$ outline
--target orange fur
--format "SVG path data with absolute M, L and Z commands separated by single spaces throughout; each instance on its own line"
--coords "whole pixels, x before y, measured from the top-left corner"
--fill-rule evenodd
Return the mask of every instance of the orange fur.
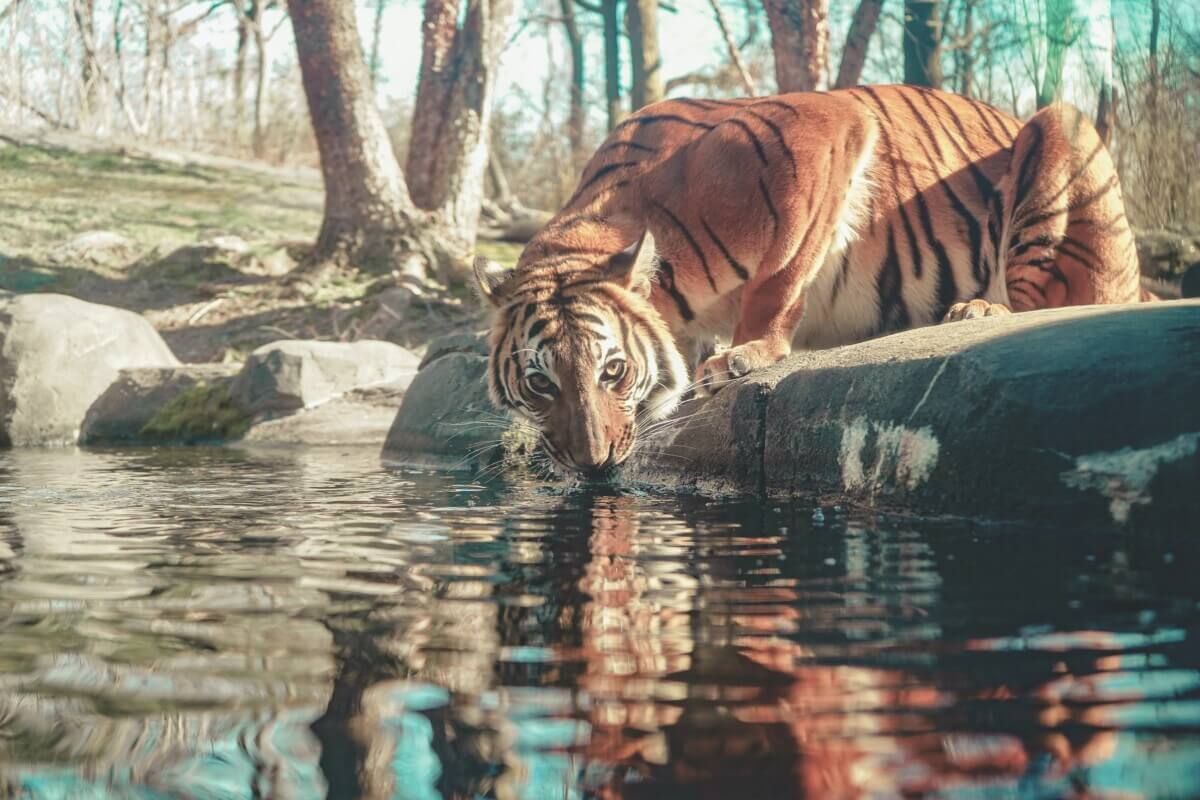
M 540 315 L 571 338 L 572 318 L 555 308 L 601 308 L 592 318 L 628 356 L 617 316 L 655 342 L 643 360 L 629 359 L 644 377 L 669 347 L 693 361 L 696 379 L 712 385 L 773 363 L 799 347 L 828 347 L 945 320 L 1072 304 L 1131 302 L 1142 300 L 1136 254 L 1111 158 L 1092 126 L 1076 111 L 1062 105 L 1043 110 L 1023 125 L 989 106 L 960 96 L 907 86 L 883 86 L 740 100 L 669 100 L 645 108 L 617 127 L 587 166 L 574 197 L 526 247 L 515 272 L 489 293 L 501 308 L 493 341 L 493 391 L 501 405 L 514 405 L 501 384 L 522 379 L 521 367 L 496 369 Z M 576 345 L 574 354 L 561 353 L 557 360 L 587 367 L 568 380 L 572 401 L 561 394 L 556 411 L 605 447 L 604 426 L 626 438 L 637 431 L 633 412 L 597 411 L 604 401 L 575 389 L 600 367 Z M 614 268 L 615 258 L 645 238 L 656 254 L 631 270 Z M 699 361 L 695 356 L 715 338 L 727 340 L 730 349 Z M 536 302 L 529 319 L 514 322 L 514 304 Z M 576 419 L 594 412 L 609 420 L 603 424 Z M 669 392 L 684 392 L 683 381 L 671 380 Z M 660 398 L 659 411 L 675 407 Z

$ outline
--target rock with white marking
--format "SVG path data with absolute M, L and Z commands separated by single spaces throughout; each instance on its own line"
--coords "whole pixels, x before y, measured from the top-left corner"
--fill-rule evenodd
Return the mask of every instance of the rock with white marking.
M 845 347 L 799 354 L 718 393 L 704 410 L 659 437 L 627 471 L 629 478 L 657 483 L 689 483 L 708 490 L 808 492 L 848 497 L 865 504 L 964 514 L 1063 519 L 1082 524 L 1161 525 L 1200 517 L 1200 301 L 1049 310 L 924 328 Z
M 0 446 L 75 445 L 87 411 L 117 378 L 120 369 L 177 366 L 179 362 L 148 321 L 136 313 L 53 294 L 13 295 L 0 292 Z

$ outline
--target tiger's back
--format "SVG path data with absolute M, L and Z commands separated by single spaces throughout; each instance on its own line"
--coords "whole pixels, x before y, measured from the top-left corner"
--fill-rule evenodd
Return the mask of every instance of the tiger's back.
M 1112 164 L 1096 133 L 1070 109 L 1062 109 L 1082 157 L 1061 146 L 1049 153 L 1039 146 L 1017 150 L 1025 168 L 1048 174 L 1051 159 L 1062 174 L 1044 197 L 1031 197 L 1032 186 L 1008 178 L 1021 123 L 988 105 L 956 95 L 908 86 L 883 86 L 745 100 L 670 100 L 645 108 L 618 127 L 585 168 L 575 196 L 531 244 L 521 264 L 535 265 L 540 253 L 596 248 L 614 253 L 650 229 L 667 279 L 655 304 L 677 331 L 732 338 L 742 303 L 740 289 L 775 248 L 791 253 L 807 230 L 812 211 L 838 182 L 856 184 L 839 205 L 826 210 L 838 218 L 828 252 L 805 278 L 807 299 L 794 339 L 799 347 L 825 347 L 941 321 L 953 304 L 978 298 L 1023 309 L 1029 307 L 1138 300 L 1136 261 Z M 1077 281 L 1073 292 L 1049 270 L 1048 297 L 1009 296 L 1006 269 L 1015 254 L 1021 266 L 1047 266 L 1043 233 L 1020 234 L 1046 221 L 1033 214 L 1013 218 L 1023 200 L 1027 208 L 1067 198 L 1056 189 L 1090 178 L 1115 208 L 1098 221 L 1105 236 L 1119 235 L 1121 250 L 1103 255 L 1123 269 L 1103 269 L 1087 220 L 1073 222 L 1073 237 L 1058 233 L 1054 247 L 1076 240 L 1077 267 L 1097 277 Z M 856 153 L 853 145 L 869 140 L 870 148 Z

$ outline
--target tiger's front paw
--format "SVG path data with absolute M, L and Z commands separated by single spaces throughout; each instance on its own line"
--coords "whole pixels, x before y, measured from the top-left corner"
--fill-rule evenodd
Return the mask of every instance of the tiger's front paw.
M 945 315 L 943 322 L 950 322 L 994 316 L 1010 315 L 1012 311 L 1007 306 L 977 298 L 967 302 L 961 302 L 953 304 Z
M 785 356 L 788 351 L 773 347 L 764 341 L 752 341 L 729 349 L 702 362 L 696 370 L 695 379 L 698 396 L 710 396 L 727 384 L 744 377 L 754 371 L 775 363 Z

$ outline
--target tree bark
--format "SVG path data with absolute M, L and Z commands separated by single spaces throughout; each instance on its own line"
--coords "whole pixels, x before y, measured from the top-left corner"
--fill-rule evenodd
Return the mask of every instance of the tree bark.
M 664 94 L 658 25 L 658 0 L 627 0 L 628 31 L 630 43 L 632 82 L 631 91 L 631 108 L 635 110 L 663 99 Z
M 464 250 L 474 246 L 484 192 L 496 69 L 512 9 L 511 0 L 470 0 L 460 26 L 459 5 L 455 0 L 426 0 L 422 65 L 413 117 L 407 168 L 412 199 L 420 208 L 437 213 L 449 232 L 455 236 Z
M 1072 0 L 1048 0 L 1046 22 L 1047 62 L 1042 84 L 1037 94 L 1037 107 L 1041 109 L 1053 103 L 1061 97 L 1066 51 L 1078 35 Z
M 267 110 L 268 75 L 267 46 L 265 33 L 262 29 L 260 16 L 254 32 L 256 52 L 256 77 L 254 111 L 254 127 L 252 141 L 252 150 L 255 158 L 263 158 L 265 154 L 265 130 Z
M 619 11 L 619 0 L 601 0 L 601 11 L 603 23 L 605 62 L 605 78 L 608 128 L 611 131 L 619 124 L 624 115 L 622 103 L 620 54 L 621 42 Z
M 73 14 L 76 26 L 84 44 L 80 68 L 80 122 L 88 120 L 96 109 L 98 71 L 94 50 L 87 46 L 87 42 L 95 42 L 95 0 L 75 0 L 73 4 Z
M 847 35 L 838 74 L 833 88 L 848 88 L 860 83 L 870 40 L 877 26 L 882 6 L 882 0 L 860 0 L 851 21 Z
M 397 268 L 410 273 L 443 266 L 448 262 L 465 262 L 465 254 L 450 246 L 429 224 L 429 218 L 413 205 L 383 122 L 376 107 L 356 25 L 354 4 L 337 0 L 290 0 L 289 7 L 303 83 L 318 148 L 325 189 L 324 219 L 312 257 L 312 262 L 354 263 L 365 268 L 383 271 Z
M 778 88 L 779 92 L 811 91 L 819 88 L 824 80 L 828 41 L 828 0 L 762 0 L 771 33 Z
M 941 22 L 940 9 L 940 0 L 905 0 L 904 19 L 904 83 L 940 89 L 942 79 L 940 60 Z
M 733 38 L 731 30 L 719 0 L 710 0 L 710 4 L 728 54 L 744 90 L 748 96 L 757 95 L 757 88 L 741 54 L 740 48 Z
M 965 0 L 963 7 L 962 30 L 960 45 L 954 52 L 959 93 L 965 96 L 974 96 L 975 50 L 975 42 L 974 13 L 977 0 Z
M 577 172 L 582 168 L 588 155 L 585 151 L 583 142 L 586 122 L 586 113 L 584 105 L 584 97 L 586 85 L 586 62 L 584 44 L 575 15 L 575 0 L 560 0 L 563 27 L 571 57 L 571 70 L 570 103 L 568 117 L 568 135 L 570 146 L 572 165 Z
M 248 14 L 239 6 L 237 10 L 238 25 L 233 78 L 234 128 L 234 136 L 235 142 L 239 140 L 245 116 L 245 84 L 247 48 L 249 40 L 249 27 L 246 21 Z M 250 0 L 252 5 L 256 0 Z

